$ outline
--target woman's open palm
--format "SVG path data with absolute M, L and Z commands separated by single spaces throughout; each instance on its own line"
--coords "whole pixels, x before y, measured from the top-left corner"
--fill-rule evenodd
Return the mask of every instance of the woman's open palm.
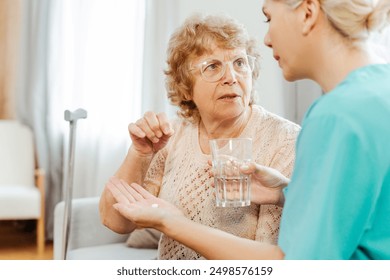
M 149 227 L 158 229 L 161 224 L 162 220 L 173 216 L 182 215 L 181 211 L 175 207 L 175 206 L 164 200 L 156 197 L 139 185 L 135 183 L 129 185 L 124 181 L 114 177 L 112 177 L 108 183 L 107 187 L 117 201 L 117 202 L 113 207 L 118 210 L 120 214 L 138 226 L 144 228 Z

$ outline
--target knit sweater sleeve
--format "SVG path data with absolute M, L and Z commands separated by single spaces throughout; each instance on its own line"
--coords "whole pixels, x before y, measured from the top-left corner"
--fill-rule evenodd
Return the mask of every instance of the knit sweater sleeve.
M 155 154 L 148 169 L 144 179 L 144 188 L 152 194 L 156 196 L 158 196 L 160 189 L 161 184 L 164 173 L 165 163 L 168 152 L 168 147 L 166 146 Z

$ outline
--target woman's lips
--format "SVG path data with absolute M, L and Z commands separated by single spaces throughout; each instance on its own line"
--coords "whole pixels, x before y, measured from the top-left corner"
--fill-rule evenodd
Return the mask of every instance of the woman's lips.
M 218 98 L 219 99 L 233 99 L 237 97 L 241 97 L 239 95 L 235 94 L 225 94 Z

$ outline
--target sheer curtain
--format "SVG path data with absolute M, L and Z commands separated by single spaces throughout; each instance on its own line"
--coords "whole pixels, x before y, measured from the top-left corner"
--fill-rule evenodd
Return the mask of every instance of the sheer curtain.
M 52 19 L 57 30 L 51 30 L 50 47 L 51 52 L 50 56 L 49 73 L 56 73 L 49 82 L 50 94 L 55 97 L 51 101 L 48 107 L 52 109 L 51 119 L 57 119 L 64 124 L 64 120 L 57 117 L 66 109 L 76 109 L 80 107 L 86 109 L 88 113 L 88 119 L 78 121 L 76 151 L 75 156 L 74 197 L 79 197 L 99 195 L 104 184 L 120 164 L 127 149 L 129 138 L 127 132 L 127 126 L 129 122 L 140 116 L 142 99 L 141 89 L 142 85 L 144 26 L 145 9 L 143 0 L 117 0 L 113 1 L 97 0 L 91 1 L 68 0 L 56 2 Z M 60 126 L 53 123 L 53 130 Z M 65 150 L 69 146 L 65 144 Z
M 38 153 L 38 164 L 46 170 L 47 216 L 48 238 L 52 236 L 53 215 L 54 207 L 62 198 L 62 174 L 67 162 L 63 155 L 67 153 L 69 126 L 64 120 L 64 110 L 82 108 L 88 110 L 88 119 L 78 121 L 73 197 L 82 197 L 99 195 L 107 179 L 115 172 L 127 151 L 129 140 L 127 129 L 128 123 L 140 117 L 142 105 L 143 46 L 144 42 L 145 8 L 145 0 L 23 0 L 22 5 L 22 32 L 16 109 L 18 118 L 33 128 L 35 135 Z
M 166 68 L 166 52 L 170 36 L 180 24 L 180 13 L 179 15 L 180 0 L 166 0 L 162 1 L 150 0 L 146 0 L 145 40 L 144 51 L 143 92 L 142 111 L 143 113 L 147 111 L 166 112 L 169 117 L 173 118 L 177 109 L 169 104 L 165 87 L 165 78 L 163 72 Z

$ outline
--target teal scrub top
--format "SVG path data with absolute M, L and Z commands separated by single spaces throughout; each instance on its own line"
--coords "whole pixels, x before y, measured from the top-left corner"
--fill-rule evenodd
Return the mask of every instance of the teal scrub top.
M 317 100 L 306 113 L 297 142 L 295 166 L 290 184 L 285 190 L 286 201 L 282 216 L 279 240 L 279 245 L 285 254 L 285 259 L 390 259 L 390 64 L 365 66 L 350 73 L 345 80 L 333 90 Z

